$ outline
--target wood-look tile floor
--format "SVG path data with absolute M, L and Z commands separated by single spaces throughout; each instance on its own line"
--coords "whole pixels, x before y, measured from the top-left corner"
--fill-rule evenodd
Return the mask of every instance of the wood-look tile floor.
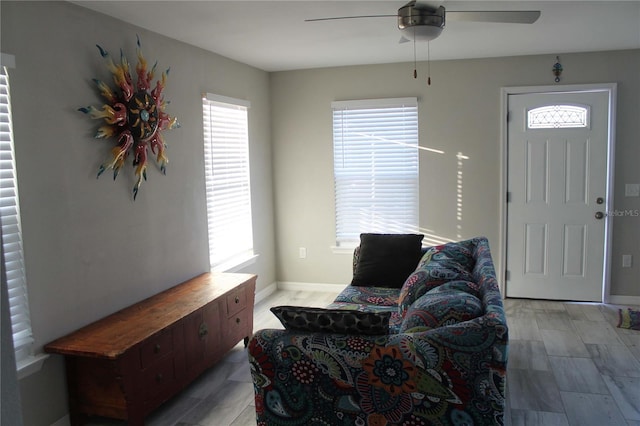
M 640 331 L 617 329 L 619 306 L 594 304 L 514 299 L 506 299 L 505 305 L 510 335 L 509 365 L 507 379 L 507 407 L 504 425 L 515 426 L 640 426 Z M 256 424 L 253 391 L 246 350 L 241 342 L 220 363 L 209 370 L 180 394 L 153 413 L 147 420 L 147 424 L 153 426 L 247 426 Z M 283 328 L 268 308 L 279 305 L 326 306 L 338 295 L 332 292 L 300 292 L 278 290 L 255 306 L 254 329 Z M 124 423 L 105 419 L 93 419 L 90 426 L 116 426 Z
M 504 425 L 522 426 L 539 425 L 604 426 L 632 425 L 640 426 L 640 331 L 628 330 L 617 328 L 619 306 L 598 304 L 512 299 L 506 299 L 505 303 L 510 339 L 507 381 L 507 412 Z

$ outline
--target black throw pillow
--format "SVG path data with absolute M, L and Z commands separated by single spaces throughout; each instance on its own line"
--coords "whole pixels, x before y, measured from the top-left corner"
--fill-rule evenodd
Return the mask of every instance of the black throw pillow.
M 368 312 L 352 310 L 329 309 L 309 307 L 287 306 L 279 306 L 270 308 L 286 329 L 304 332 L 374 335 L 387 335 L 389 330 L 389 323 L 391 312 Z
M 356 286 L 383 287 L 401 288 L 407 277 L 414 271 L 421 256 L 421 245 L 424 234 L 375 234 L 363 233 L 360 237 L 360 254 L 351 285 Z

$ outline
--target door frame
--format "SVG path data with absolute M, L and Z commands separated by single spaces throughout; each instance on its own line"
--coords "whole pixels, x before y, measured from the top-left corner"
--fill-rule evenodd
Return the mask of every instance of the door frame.
M 614 199 L 615 149 L 615 131 L 616 115 L 617 83 L 603 83 L 597 84 L 504 87 L 501 88 L 500 132 L 500 149 L 501 153 L 500 166 L 500 178 L 499 189 L 500 199 L 499 218 L 500 222 L 499 233 L 499 246 L 496 272 L 501 292 L 506 298 L 506 283 L 505 276 L 507 265 L 507 200 L 508 178 L 508 99 L 510 95 L 579 92 L 604 92 L 608 94 L 609 115 L 608 120 L 608 145 L 606 196 L 605 212 L 613 211 Z M 602 303 L 609 303 L 610 295 L 612 230 L 613 222 L 611 216 L 605 214 L 603 274 L 602 281 Z

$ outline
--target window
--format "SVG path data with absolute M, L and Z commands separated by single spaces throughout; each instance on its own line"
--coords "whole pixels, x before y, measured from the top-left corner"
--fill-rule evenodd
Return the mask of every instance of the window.
M 203 97 L 204 148 L 210 260 L 212 269 L 227 270 L 253 258 L 253 242 L 249 162 L 248 129 L 248 114 L 249 102 L 206 93 Z
M 336 222 L 336 245 L 349 246 L 359 241 L 359 234 L 365 232 L 394 233 L 417 232 L 418 226 L 418 119 L 416 98 L 404 98 L 356 101 L 332 102 L 333 116 L 334 167 Z
M 589 111 L 586 107 L 571 105 L 551 105 L 537 108 L 527 111 L 528 123 L 528 129 L 567 128 L 584 128 L 589 126 Z
M 31 358 L 33 338 L 31 328 L 24 263 L 16 169 L 12 130 L 9 85 L 9 77 L 6 67 L 1 67 L 0 72 L 0 216 L 4 272 L 6 273 L 13 338 L 17 365 L 19 370 Z M 3 55 L 3 64 L 8 59 L 13 57 Z

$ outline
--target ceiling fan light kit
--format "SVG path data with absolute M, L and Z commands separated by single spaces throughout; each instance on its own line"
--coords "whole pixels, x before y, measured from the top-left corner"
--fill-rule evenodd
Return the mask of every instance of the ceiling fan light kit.
M 415 2 L 411 2 L 398 10 L 398 27 L 405 38 L 410 40 L 419 41 L 430 41 L 438 37 L 442 32 L 445 26 L 445 8 L 441 6 L 434 10 L 425 8 L 415 8 Z

